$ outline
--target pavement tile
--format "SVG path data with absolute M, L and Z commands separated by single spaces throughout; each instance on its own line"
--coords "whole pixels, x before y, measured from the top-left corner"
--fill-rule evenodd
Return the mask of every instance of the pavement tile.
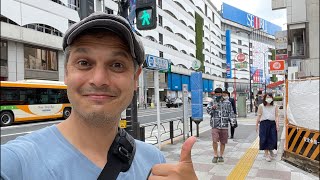
M 256 177 L 267 178 L 277 179 L 286 180 L 290 180 L 291 178 L 291 172 L 282 171 L 274 170 L 276 169 L 271 170 L 263 169 L 259 169 L 256 175 Z
M 213 175 L 210 180 L 226 180 L 227 176 L 221 176 Z
M 213 175 L 207 172 L 205 172 L 197 171 L 196 174 L 199 180 L 207 180 L 211 179 Z
M 226 156 L 224 164 L 233 165 L 237 164 L 239 160 L 240 159 L 227 157 Z
M 248 177 L 256 177 L 257 173 L 259 169 L 257 168 L 252 167 L 249 172 L 247 176 Z
M 195 170 L 197 171 L 204 172 L 208 172 L 215 166 L 211 163 L 212 164 L 198 163 L 194 163 L 193 165 Z
M 240 134 L 234 139 L 228 139 L 228 143 L 226 146 L 224 157 L 225 163 L 212 164 L 213 153 L 211 135 L 210 129 L 206 129 L 200 133 L 200 137 L 198 137 L 197 141 L 192 150 L 192 158 L 197 176 L 199 180 L 217 180 L 221 179 L 225 180 L 235 167 L 245 153 L 252 144 L 252 137 L 241 137 Z M 290 180 L 288 179 L 297 180 L 316 180 L 320 179 L 309 173 L 291 165 L 281 160 L 282 150 L 279 150 L 278 155 L 275 159 L 270 162 L 265 161 L 264 152 L 260 150 L 254 162 L 245 179 L 252 180 Z M 169 163 L 177 163 L 179 159 L 183 139 L 175 139 L 174 144 L 165 144 L 161 150 Z M 247 122 L 251 121 L 254 122 L 256 117 L 253 116 L 252 120 L 249 118 L 243 118 L 242 121 Z M 209 126 L 206 124 L 201 122 L 200 127 L 201 130 L 201 125 Z M 255 128 L 252 126 L 248 126 L 248 128 Z M 239 123 L 241 129 L 241 120 Z

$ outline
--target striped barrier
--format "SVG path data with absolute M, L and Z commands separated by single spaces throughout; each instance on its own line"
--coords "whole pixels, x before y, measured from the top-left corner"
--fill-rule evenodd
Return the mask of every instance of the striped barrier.
M 319 162 L 320 158 L 319 154 L 319 150 L 320 140 L 319 131 L 307 129 L 305 128 L 296 126 L 289 124 L 288 127 L 286 141 L 286 151 L 314 160 Z

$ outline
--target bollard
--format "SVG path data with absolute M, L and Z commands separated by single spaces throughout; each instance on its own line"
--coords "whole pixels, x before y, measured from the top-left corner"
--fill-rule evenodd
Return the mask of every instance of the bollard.
M 174 133 L 173 126 L 173 121 L 170 121 L 170 134 L 171 144 L 173 144 Z
M 193 136 L 193 130 L 192 127 L 193 129 L 192 124 L 192 117 L 190 117 L 190 126 L 191 136 Z
M 140 140 L 144 142 L 145 142 L 145 127 L 140 127 Z

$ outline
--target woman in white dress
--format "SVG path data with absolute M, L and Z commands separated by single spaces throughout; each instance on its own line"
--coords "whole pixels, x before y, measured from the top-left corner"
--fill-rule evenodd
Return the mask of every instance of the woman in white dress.
M 265 151 L 265 154 L 266 160 L 270 162 L 273 157 L 275 157 L 275 155 L 272 151 L 277 149 L 277 133 L 279 130 L 279 128 L 278 107 L 277 106 L 273 104 L 273 97 L 271 93 L 269 94 L 265 94 L 263 98 L 263 103 L 259 105 L 258 110 L 258 114 L 256 124 L 256 129 L 257 133 L 259 130 L 259 139 L 260 137 L 259 145 L 259 149 Z M 260 123 L 260 127 L 259 129 L 259 125 Z

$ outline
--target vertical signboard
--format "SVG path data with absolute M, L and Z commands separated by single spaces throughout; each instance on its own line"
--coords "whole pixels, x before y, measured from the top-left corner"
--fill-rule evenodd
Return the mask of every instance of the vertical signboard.
M 231 63 L 231 34 L 230 30 L 226 30 L 226 78 L 232 78 Z
M 275 33 L 275 40 L 276 56 L 276 60 L 286 60 L 288 59 L 287 48 L 288 41 L 287 38 L 287 31 L 279 31 Z
M 187 136 L 188 138 L 189 136 L 189 131 L 188 114 L 188 85 L 186 84 L 182 84 L 183 96 L 183 126 L 184 124 L 183 129 L 184 134 L 183 137 L 185 140 Z
M 202 77 L 202 73 L 200 72 L 192 72 L 191 75 L 190 79 L 191 83 L 191 102 L 192 118 L 193 120 L 202 121 L 203 119 L 203 88 Z

